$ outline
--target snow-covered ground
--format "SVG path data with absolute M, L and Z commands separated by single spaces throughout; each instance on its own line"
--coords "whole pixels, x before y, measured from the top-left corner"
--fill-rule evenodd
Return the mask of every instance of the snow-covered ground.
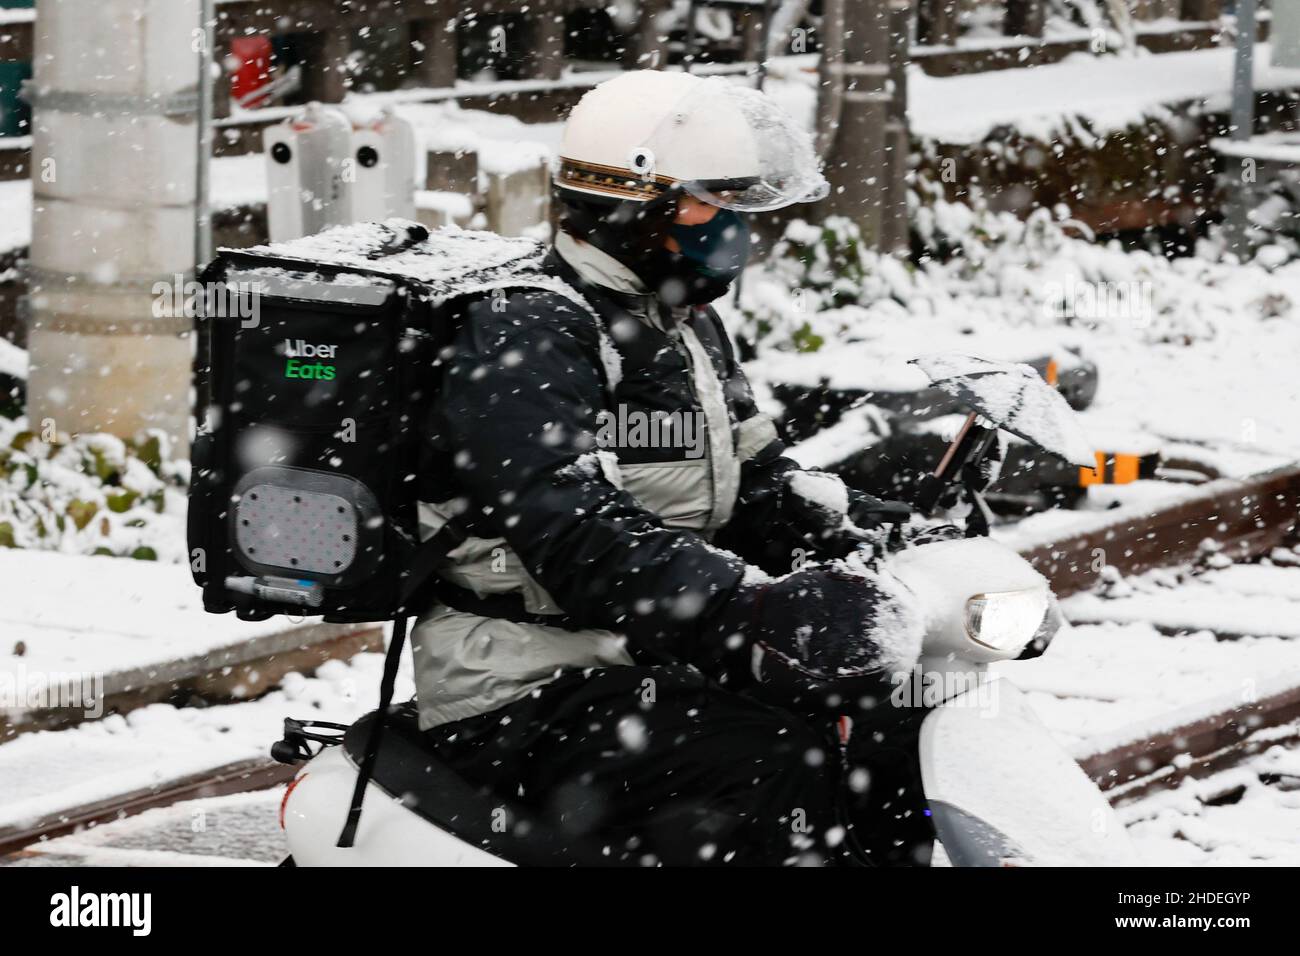
M 278 812 L 285 788 L 281 786 L 266 790 L 183 802 L 41 843 L 38 849 L 0 864 L 10 866 L 127 866 L 131 867 L 206 866 L 268 866 L 277 864 L 289 851 L 278 822 Z
M 908 116 L 912 133 L 925 139 L 954 144 L 979 142 L 1000 126 L 1010 128 L 1024 136 L 1050 142 L 1056 134 L 1076 131 L 1079 120 L 1086 120 L 1092 133 L 1099 136 L 1141 123 L 1144 119 L 1168 117 L 1170 105 L 1199 102 L 1205 111 L 1226 110 L 1231 89 L 1234 49 L 1230 46 L 1185 52 L 1113 56 L 1101 60 L 1087 53 L 1072 54 L 1059 63 L 952 77 L 930 77 L 916 67 L 908 73 Z M 1254 87 L 1261 91 L 1293 88 L 1300 84 L 1300 70 L 1271 66 L 1269 44 L 1258 44 L 1254 60 Z
M 183 684 L 215 670 L 294 651 L 348 634 L 352 629 L 278 617 L 256 623 L 204 612 L 201 591 L 192 583 L 186 564 L 0 548 L 0 579 L 4 584 L 4 597 L 0 604 L 0 720 L 20 725 L 45 712 L 76 719 L 101 717 L 106 696 L 134 693 L 161 684 Z M 238 697 L 254 692 L 250 688 L 236 691 Z
M 1145 863 L 1154 866 L 1300 866 L 1300 748 L 1273 747 L 1233 768 L 1202 780 L 1188 780 L 1177 788 L 1154 794 L 1119 811 Z M 1265 778 L 1279 778 L 1270 785 Z
M 1230 567 L 1205 573 L 1188 582 L 1167 583 L 1139 588 L 1126 586 L 1106 594 L 1079 594 L 1067 599 L 1066 606 L 1073 621 L 1103 621 L 1117 624 L 1148 622 L 1166 634 L 1211 630 L 1223 637 L 1271 635 L 1300 641 L 1300 603 L 1300 575 L 1295 568 L 1251 565 Z
M 17 347 L 7 340 L 0 338 L 0 374 L 19 380 L 25 380 L 28 373 L 28 357 L 26 351 Z
M 141 789 L 234 762 L 267 757 L 270 744 L 280 738 L 285 716 L 351 722 L 376 706 L 383 655 L 366 653 L 349 662 L 329 661 L 311 677 L 290 674 L 276 691 L 254 701 L 203 708 L 180 708 L 161 703 L 64 730 L 26 733 L 0 745 L 0 827 L 26 825 L 62 810 Z M 398 700 L 411 697 L 414 687 L 408 660 L 397 683 Z
M 1031 704 L 1057 736 L 1078 754 L 1097 750 L 1115 734 L 1121 735 L 1175 709 L 1234 695 L 1243 700 L 1289 674 L 1294 683 L 1300 683 L 1300 643 L 1293 639 L 1268 637 L 1221 642 L 1206 630 L 1186 637 L 1164 636 L 1146 624 L 1073 626 L 1056 639 L 1050 652 L 1035 660 L 998 665 L 998 671 L 1013 679 L 1029 695 Z
M 0 181 L 0 252 L 6 252 L 27 247 L 30 241 L 31 227 L 32 192 L 30 180 Z
M 1057 63 L 952 76 L 931 76 L 915 63 L 908 70 L 908 121 L 911 134 L 920 140 L 957 145 L 978 143 L 1000 129 L 1011 130 L 1024 137 L 1048 143 L 1061 134 L 1080 136 L 1084 141 L 1128 128 L 1150 119 L 1169 119 L 1173 108 L 1195 103 L 1200 111 L 1226 111 L 1232 86 L 1233 47 L 1222 47 L 1154 55 L 1146 51 L 1099 56 L 1083 52 L 1071 54 Z M 789 57 L 774 63 L 769 89 L 792 114 L 811 126 L 816 102 L 815 57 Z M 1270 44 L 1262 43 L 1255 48 L 1254 83 L 1259 92 L 1293 89 L 1300 85 L 1300 70 L 1272 66 Z M 991 46 L 1005 46 L 1014 41 L 999 37 Z

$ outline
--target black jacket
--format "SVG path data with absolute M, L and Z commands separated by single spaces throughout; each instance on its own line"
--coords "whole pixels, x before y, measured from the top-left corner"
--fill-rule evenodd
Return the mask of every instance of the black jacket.
M 457 502 L 457 520 L 475 536 L 502 539 L 563 612 L 568 626 L 608 629 L 684 660 L 697 659 L 696 640 L 711 614 L 741 583 L 748 562 L 780 575 L 818 546 L 820 530 L 793 516 L 786 477 L 798 467 L 780 454 L 783 446 L 768 418 L 760 415 L 722 323 L 710 307 L 670 312 L 647 297 L 624 297 L 584 283 L 554 254 L 547 267 L 579 292 L 599 315 L 599 322 L 564 294 L 530 290 L 477 299 L 468 305 L 448 357 L 434 433 L 450 479 L 440 496 Z M 687 447 L 600 446 L 601 414 L 691 415 L 700 421 L 713 395 L 701 394 L 701 375 L 692 370 L 691 338 L 702 347 L 722 392 L 739 477 L 720 514 L 686 514 L 668 518 L 653 506 L 655 490 L 636 496 L 593 453 L 613 452 L 623 473 L 654 475 L 677 464 L 689 465 Z

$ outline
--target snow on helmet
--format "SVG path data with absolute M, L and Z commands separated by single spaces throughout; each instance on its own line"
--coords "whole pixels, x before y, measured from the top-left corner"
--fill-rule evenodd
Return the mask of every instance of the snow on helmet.
M 683 72 L 633 71 L 604 82 L 587 93 L 574 108 L 565 127 L 554 183 L 562 189 L 605 199 L 649 201 L 676 186 L 712 205 L 742 211 L 763 211 L 823 198 L 829 191 L 810 138 L 774 101 L 759 91 L 719 77 L 703 78 Z

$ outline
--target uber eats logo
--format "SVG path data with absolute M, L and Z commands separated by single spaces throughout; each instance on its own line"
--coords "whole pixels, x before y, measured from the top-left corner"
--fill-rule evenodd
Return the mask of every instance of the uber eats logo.
M 335 365 L 322 363 L 320 359 L 334 359 L 338 346 L 332 345 L 307 343 L 302 338 L 295 341 L 285 339 L 286 364 L 285 369 L 285 378 L 330 381 L 335 380 Z

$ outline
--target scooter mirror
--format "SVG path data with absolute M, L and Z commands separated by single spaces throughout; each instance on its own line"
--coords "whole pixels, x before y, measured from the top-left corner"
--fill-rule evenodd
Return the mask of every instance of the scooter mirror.
M 932 384 L 993 424 L 1052 454 L 1081 467 L 1094 467 L 1096 462 L 1093 448 L 1072 410 L 1061 394 L 1051 386 L 1030 365 L 992 361 L 956 353 L 942 353 L 915 358 L 910 361 L 929 377 Z

